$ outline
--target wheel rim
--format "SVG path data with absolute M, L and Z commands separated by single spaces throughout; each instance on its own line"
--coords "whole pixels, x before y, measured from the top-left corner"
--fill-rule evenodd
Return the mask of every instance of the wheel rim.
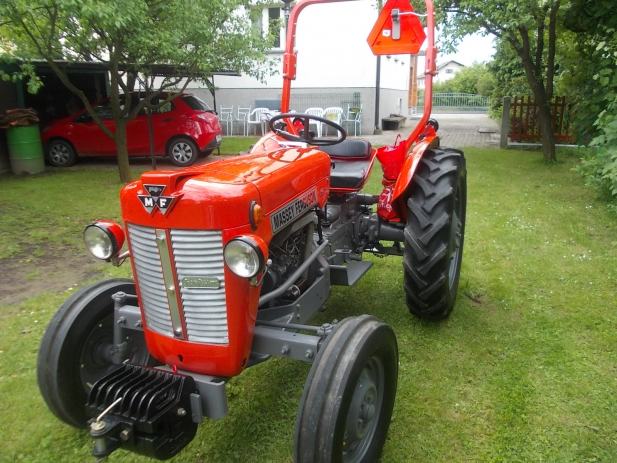
M 180 163 L 187 163 L 192 159 L 193 155 L 193 148 L 186 142 L 178 142 L 173 145 L 172 150 L 172 155 L 173 159 Z
M 450 232 L 450 236 L 449 251 L 450 249 L 448 274 L 449 280 L 449 288 L 452 289 L 456 280 L 456 276 L 458 272 L 458 268 L 460 264 L 460 257 L 462 236 L 463 224 L 462 219 L 464 215 L 464 204 L 460 192 L 461 194 L 460 182 L 454 193 L 454 204 Z
M 70 159 L 70 152 L 68 147 L 64 144 L 56 143 L 51 146 L 49 152 L 50 158 L 54 163 L 59 164 L 66 164 Z
M 371 357 L 362 370 L 355 386 L 346 419 L 343 443 L 343 462 L 354 462 L 363 461 L 373 439 L 382 413 L 385 387 L 385 375 L 383 363 L 378 357 Z

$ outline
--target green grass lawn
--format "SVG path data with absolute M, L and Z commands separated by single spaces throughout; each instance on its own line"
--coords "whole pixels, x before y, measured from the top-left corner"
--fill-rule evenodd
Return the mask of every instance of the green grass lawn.
M 119 219 L 118 193 L 121 187 L 115 165 L 113 160 L 85 160 L 68 169 L 49 169 L 46 173 L 29 178 L 13 177 L 8 176 L 0 178 L 0 189 L 5 199 L 0 201 L 0 228 L 2 235 L 0 242 L 0 259 L 27 254 L 37 256 L 43 255 L 51 249 L 77 248 L 81 246 L 81 233 L 76 231 L 94 220 L 102 218 Z M 242 151 L 246 151 L 250 145 L 256 141 L 258 137 L 224 137 L 221 147 L 221 155 L 236 155 Z M 141 159 L 132 162 L 131 170 L 135 178 L 142 172 L 151 168 L 148 160 Z M 159 161 L 158 168 L 167 169 L 174 167 L 167 161 Z
M 467 153 L 469 190 L 466 240 L 458 302 L 450 319 L 438 324 L 419 321 L 408 315 L 403 296 L 401 263 L 398 258 L 372 259 L 376 267 L 354 288 L 334 288 L 325 313 L 332 319 L 360 313 L 372 313 L 394 326 L 400 349 L 399 387 L 393 418 L 383 457 L 384 462 L 512 461 L 531 462 L 617 462 L 617 220 L 571 170 L 576 160 L 568 156 L 557 165 L 543 165 L 540 153 L 471 149 Z M 90 441 L 87 434 L 59 423 L 44 406 L 36 385 L 35 367 L 38 344 L 49 319 L 71 290 L 44 293 L 0 310 L 0 417 L 3 428 L 0 461 L 18 462 L 89 461 Z M 25 252 L 49 253 L 58 247 L 76 252 L 83 224 L 96 217 L 118 217 L 116 168 L 58 171 L 34 178 L 0 178 L 0 231 L 0 257 L 17 256 Z M 183 462 L 290 461 L 295 415 L 308 366 L 285 360 L 273 360 L 248 370 L 228 383 L 229 417 L 202 425 L 195 440 L 173 461 Z M 138 462 L 147 460 L 119 450 L 109 461 Z M 379 167 L 368 186 L 375 192 L 379 189 Z M 111 273 L 128 274 L 128 265 Z

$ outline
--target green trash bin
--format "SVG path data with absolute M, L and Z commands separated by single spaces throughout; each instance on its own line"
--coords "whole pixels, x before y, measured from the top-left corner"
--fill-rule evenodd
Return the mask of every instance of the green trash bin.
M 7 142 L 11 167 L 14 174 L 35 174 L 43 172 L 45 168 L 42 144 L 38 125 L 30 125 L 28 126 L 16 126 L 7 128 Z

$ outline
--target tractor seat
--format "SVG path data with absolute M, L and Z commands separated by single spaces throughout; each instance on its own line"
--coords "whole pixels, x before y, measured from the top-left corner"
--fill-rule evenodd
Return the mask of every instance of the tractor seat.
M 353 140 L 347 139 L 342 142 L 334 145 L 318 147 L 320 150 L 330 155 L 331 158 L 336 159 L 352 158 L 359 159 L 366 159 L 370 157 L 371 149 L 371 143 L 365 140 Z
M 347 139 L 342 142 L 335 145 L 325 146 L 318 148 L 329 155 L 331 159 L 331 170 L 330 183 L 332 188 L 340 188 L 359 189 L 365 178 L 368 174 L 371 162 L 370 156 L 371 152 L 371 144 L 365 140 L 351 140 Z
M 370 158 L 363 160 L 336 160 L 332 159 L 330 175 L 330 184 L 332 188 L 340 188 L 359 189 L 367 175 L 371 164 Z

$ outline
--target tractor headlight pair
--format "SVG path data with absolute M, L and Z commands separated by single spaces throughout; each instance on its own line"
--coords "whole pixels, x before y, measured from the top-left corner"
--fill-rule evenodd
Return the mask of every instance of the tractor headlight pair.
M 246 278 L 251 278 L 258 274 L 264 265 L 264 257 L 259 245 L 252 239 L 245 236 L 233 239 L 226 244 L 224 251 L 224 259 L 227 266 L 238 276 Z
M 108 260 L 117 255 L 118 255 L 124 243 L 125 237 L 124 232 L 121 226 L 111 221 L 98 221 L 85 228 L 83 236 L 86 247 L 91 254 L 95 257 L 102 260 Z

